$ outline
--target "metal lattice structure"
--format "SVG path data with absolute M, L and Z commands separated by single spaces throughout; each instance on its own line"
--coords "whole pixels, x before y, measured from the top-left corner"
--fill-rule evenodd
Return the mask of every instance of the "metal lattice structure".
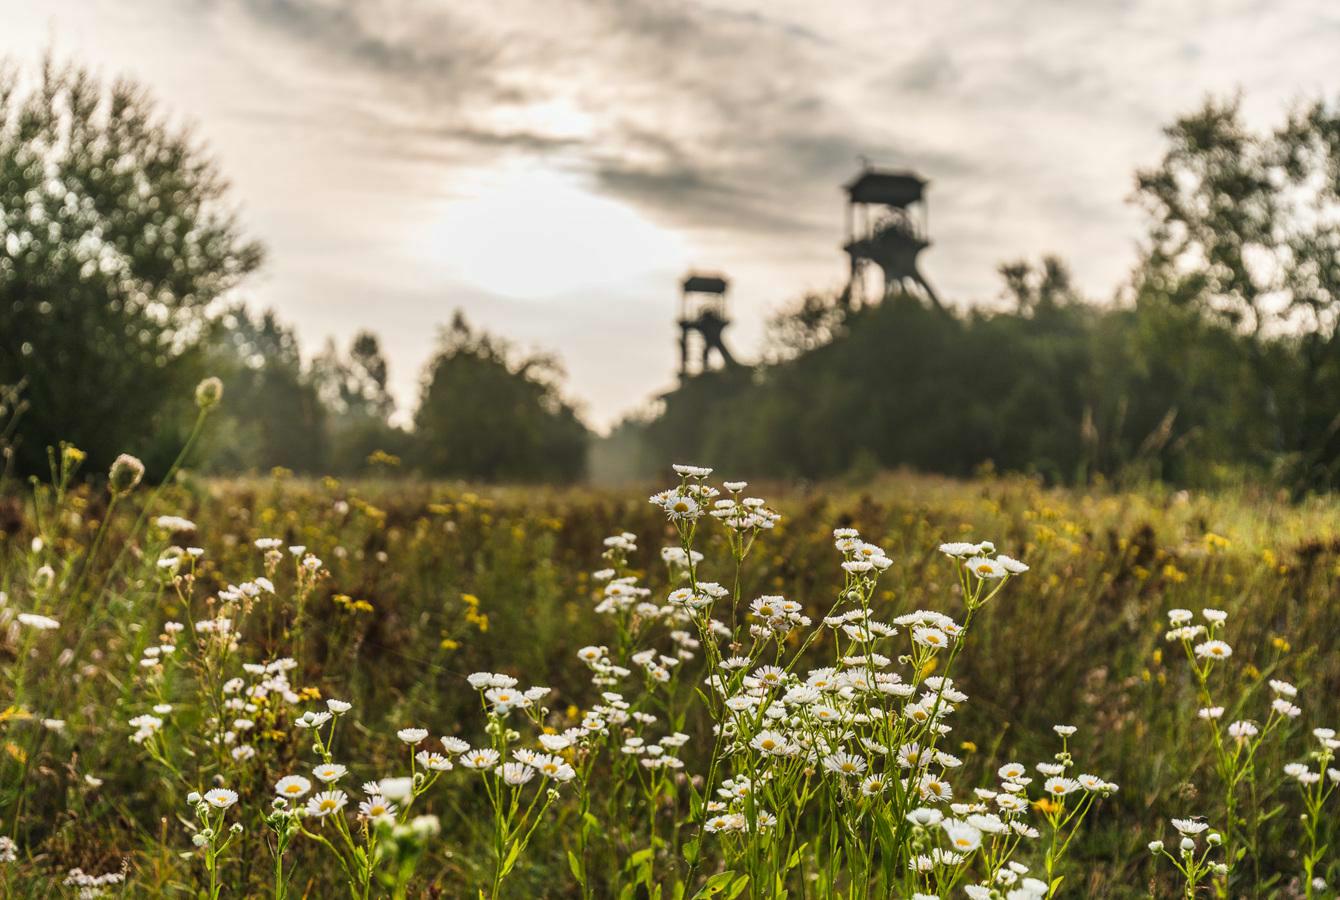
M 683 379 L 712 369 L 712 353 L 716 354 L 722 367 L 736 365 L 734 358 L 724 343 L 723 332 L 730 323 L 726 313 L 726 294 L 730 283 L 721 275 L 691 273 L 682 281 L 680 312 L 678 320 L 680 331 L 679 347 L 680 353 L 679 377 Z M 692 365 L 695 355 L 697 359 L 696 370 Z
M 856 178 L 843 187 L 848 197 L 846 213 L 846 240 L 843 247 L 850 259 L 850 279 L 842 301 L 854 309 L 900 290 L 925 297 L 937 307 L 943 308 L 938 296 L 918 268 L 918 255 L 931 244 L 927 237 L 928 211 L 925 196 L 926 181 L 914 173 L 879 170 L 866 166 Z M 870 290 L 868 273 L 872 265 L 882 272 L 882 290 L 876 294 Z

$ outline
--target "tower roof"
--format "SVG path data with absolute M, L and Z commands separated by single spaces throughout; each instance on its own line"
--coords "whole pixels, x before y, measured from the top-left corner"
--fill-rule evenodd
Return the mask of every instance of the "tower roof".
M 928 183 L 919 176 L 910 172 L 885 171 L 867 168 L 844 187 L 852 203 L 878 204 L 900 208 L 922 200 L 924 187 Z
M 683 279 L 682 287 L 683 293 L 694 293 L 725 294 L 729 283 L 723 276 L 712 274 L 691 273 Z

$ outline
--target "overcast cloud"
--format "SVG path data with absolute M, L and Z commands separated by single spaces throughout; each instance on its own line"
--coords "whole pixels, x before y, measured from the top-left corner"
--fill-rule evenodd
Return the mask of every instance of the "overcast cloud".
M 232 182 L 247 226 L 270 247 L 270 263 L 244 294 L 296 325 L 308 350 L 370 326 L 383 337 L 401 406 L 413 406 L 419 369 L 454 307 L 527 347 L 557 351 L 571 375 L 569 391 L 604 426 L 672 382 L 675 281 L 690 266 L 724 270 L 732 277 L 737 356 L 756 353 L 766 313 L 807 290 L 835 287 L 843 272 L 840 184 L 857 170 L 860 158 L 917 170 L 930 180 L 931 248 L 923 267 L 941 294 L 956 303 L 991 302 L 999 290 L 994 268 L 1002 260 L 1053 252 L 1066 257 L 1091 296 L 1110 298 L 1133 263 L 1142 219 L 1128 202 L 1134 169 L 1158 159 L 1162 126 L 1209 95 L 1241 91 L 1252 122 L 1270 125 L 1296 100 L 1340 94 L 1340 8 L 1333 1 L 957 0 L 816 3 L 793 0 L 496 0 L 487 3 L 443 0 L 0 0 L 0 51 L 29 62 L 48 47 L 110 74 L 129 74 L 144 83 L 208 142 Z

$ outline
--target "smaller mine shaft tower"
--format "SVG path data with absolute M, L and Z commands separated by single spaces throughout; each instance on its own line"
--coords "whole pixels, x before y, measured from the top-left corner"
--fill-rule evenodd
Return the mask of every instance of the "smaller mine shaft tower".
M 926 181 L 914 173 L 879 170 L 867 166 L 856 178 L 843 187 L 849 199 L 846 210 L 846 240 L 843 247 L 850 259 L 850 279 L 843 296 L 844 303 L 855 309 L 900 290 L 925 297 L 937 307 L 943 308 L 936 294 L 917 267 L 919 253 L 930 245 L 927 235 L 928 213 L 925 196 Z M 868 271 L 873 264 L 882 272 L 882 291 L 876 293 L 868 286 Z
M 682 280 L 680 311 L 678 322 L 680 329 L 679 349 L 680 353 L 679 377 L 683 379 L 711 370 L 711 355 L 714 350 L 722 367 L 734 366 L 736 362 L 723 341 L 723 332 L 730 322 L 726 314 L 726 294 L 729 285 L 727 280 L 719 275 L 691 273 Z M 697 369 L 693 369 L 690 364 L 697 350 Z

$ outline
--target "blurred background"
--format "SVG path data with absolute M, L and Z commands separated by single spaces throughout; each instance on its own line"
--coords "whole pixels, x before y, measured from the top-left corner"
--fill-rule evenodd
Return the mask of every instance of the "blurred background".
M 1203 487 L 1259 480 L 1297 494 L 1331 489 L 1339 471 L 1340 85 L 1334 64 L 1340 12 L 1332 3 L 780 2 L 675 3 L 250 0 L 0 3 L 0 374 L 4 465 L 11 476 L 46 472 L 48 447 L 66 440 L 86 451 L 95 472 L 124 450 L 165 471 L 191 425 L 191 386 L 208 374 L 223 378 L 227 399 L 191 464 L 200 471 L 418 475 L 502 482 L 624 482 L 694 460 L 757 477 L 858 479 L 899 466 L 959 476 L 985 470 L 1025 472 L 1057 484 L 1166 482 Z

